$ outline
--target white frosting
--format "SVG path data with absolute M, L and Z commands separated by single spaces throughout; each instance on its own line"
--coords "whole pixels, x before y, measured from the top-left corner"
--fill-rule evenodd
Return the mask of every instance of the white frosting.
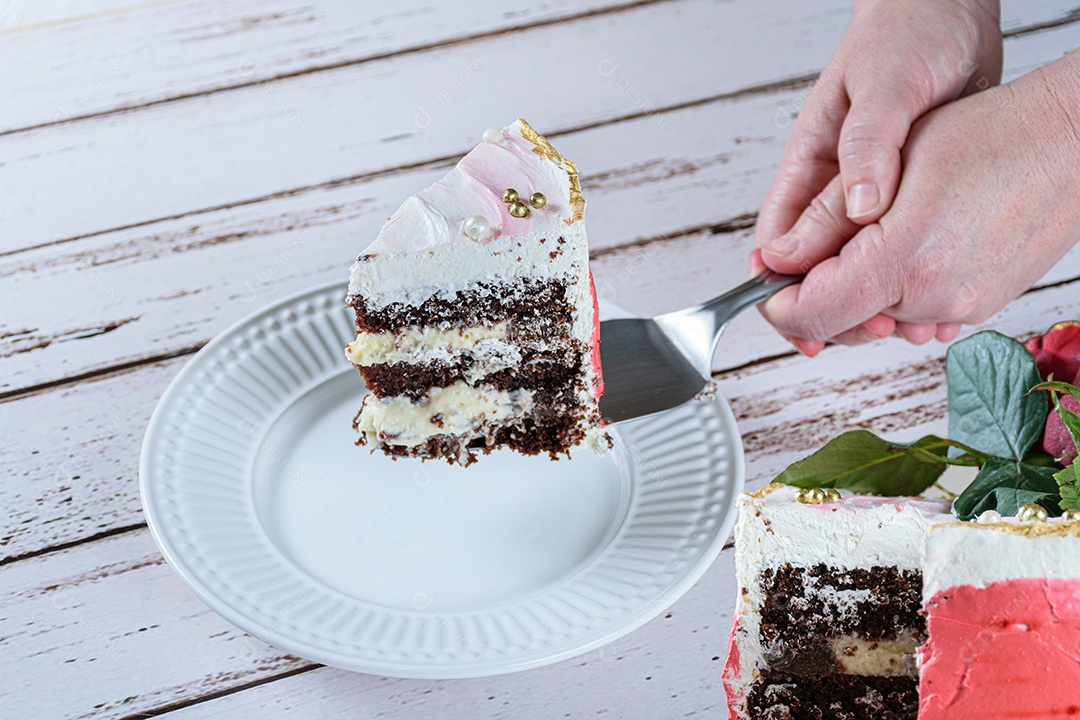
M 924 570 L 924 601 L 928 601 L 940 592 L 955 587 L 966 585 L 983 588 L 997 582 L 1021 578 L 1050 578 L 1063 579 L 1080 578 L 1080 538 L 1072 534 L 1046 534 L 1026 536 L 1013 530 L 1019 523 L 1013 518 L 1007 518 L 1000 524 L 949 523 L 933 528 L 927 537 Z M 1056 519 L 1050 522 L 1057 527 L 1063 521 Z
M 955 520 L 948 501 L 922 498 L 892 498 L 847 494 L 840 502 L 813 505 L 797 502 L 794 498 L 796 487 L 779 486 L 762 497 L 744 494 L 739 499 L 740 519 L 737 529 L 740 559 L 748 571 L 785 564 L 809 566 L 821 563 L 846 568 L 866 568 L 883 565 L 895 566 L 902 570 L 919 568 L 923 536 L 932 523 Z
M 404 396 L 377 398 L 371 395 L 365 397 L 360 416 L 359 429 L 364 435 L 366 443 L 373 448 L 386 444 L 397 446 L 413 447 L 421 444 L 434 435 L 470 436 L 487 424 L 501 421 L 527 411 L 532 403 L 532 393 L 527 390 L 505 391 L 487 387 L 473 387 L 461 380 L 445 388 L 432 388 L 426 398 L 417 403 Z
M 948 501 L 919 498 L 885 498 L 844 493 L 841 501 L 819 505 L 804 504 L 795 500 L 796 487 L 776 485 L 758 495 L 743 493 L 738 498 L 739 519 L 735 527 L 738 624 L 733 637 L 739 653 L 739 677 L 730 679 L 737 687 L 750 688 L 764 664 L 760 636 L 760 611 L 764 601 L 759 580 L 761 570 L 788 564 L 805 567 L 822 564 L 844 570 L 885 566 L 906 570 L 920 569 L 923 538 L 933 524 L 954 520 Z M 821 588 L 818 595 L 836 612 L 842 612 L 864 597 L 856 591 L 837 591 Z M 816 592 L 811 583 L 806 591 Z
M 448 298 L 463 290 L 479 290 L 477 283 L 512 284 L 524 278 L 547 279 L 564 279 L 588 283 L 588 253 L 583 220 L 576 223 L 537 232 L 499 236 L 483 244 L 476 243 L 460 233 L 461 242 L 445 243 L 421 250 L 372 252 L 372 245 L 352 267 L 348 293 L 361 296 L 372 306 L 378 308 L 394 303 L 415 307 L 433 296 Z M 558 243 L 559 236 L 565 241 Z

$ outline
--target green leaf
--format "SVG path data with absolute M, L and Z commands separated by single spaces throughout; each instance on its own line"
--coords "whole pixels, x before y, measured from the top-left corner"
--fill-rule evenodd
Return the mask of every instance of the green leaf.
M 843 488 L 859 493 L 883 495 L 917 495 L 933 484 L 950 462 L 946 455 L 950 447 L 958 447 L 952 441 L 934 436 L 926 436 L 911 444 L 902 444 L 889 442 L 864 429 L 842 433 L 812 455 L 791 465 L 776 478 L 776 482 L 802 487 Z
M 1022 460 L 1025 464 L 1042 467 L 1051 467 L 1058 471 L 1062 466 L 1053 456 L 1046 452 L 1038 449 L 1033 449 L 1028 452 Z
M 1002 516 L 1009 517 L 1016 516 L 1022 506 L 1029 503 L 1034 503 L 1042 505 L 1053 515 L 1059 514 L 1056 494 L 1010 488 L 999 487 L 987 494 L 973 510 L 971 517 L 962 519 L 971 519 L 988 510 L 997 510 Z
M 988 459 L 979 474 L 955 501 L 954 510 L 961 520 L 969 520 L 986 510 L 995 509 L 1005 515 L 1014 515 L 1023 504 L 1033 502 L 1041 504 L 1053 514 L 1060 513 L 1056 498 L 1060 489 L 1054 473 L 1061 472 L 1053 467 L 1041 467 L 1002 458 Z
M 1020 460 L 1041 436 L 1048 410 L 1047 404 L 1036 395 L 1028 395 L 1025 389 L 1038 384 L 1040 379 L 1034 358 L 1021 343 L 993 331 L 985 331 L 951 346 L 948 352 L 946 369 L 949 405 L 949 434 L 951 438 L 988 454 Z
M 1053 381 L 1046 381 L 1033 386 L 1030 392 L 1041 390 L 1070 394 L 1080 402 L 1080 388 L 1065 382 Z
M 1076 462 L 1056 473 L 1054 477 L 1058 485 L 1061 498 L 1059 506 L 1063 509 L 1076 508 L 1080 507 L 1080 488 L 1078 484 L 1077 465 Z

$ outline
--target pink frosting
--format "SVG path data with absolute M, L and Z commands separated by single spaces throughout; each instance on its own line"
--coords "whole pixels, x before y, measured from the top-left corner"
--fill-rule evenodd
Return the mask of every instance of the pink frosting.
M 597 400 L 602 396 L 604 389 L 604 384 L 601 364 L 600 347 L 600 322 L 597 296 L 593 276 L 590 269 L 589 279 L 591 299 L 593 306 L 593 330 L 591 342 L 592 366 L 595 375 L 594 395 Z
M 1080 717 L 1080 579 L 1027 578 L 995 583 L 984 589 L 966 585 L 940 592 L 927 604 L 929 640 L 921 649 L 922 661 L 920 676 L 920 720 L 939 720 Z
M 722 675 L 723 684 L 725 692 L 729 716 L 729 720 L 739 720 L 739 710 L 743 704 L 746 689 L 733 685 L 741 675 L 740 653 L 736 641 L 736 634 L 739 627 L 739 619 L 737 615 L 733 622 L 725 665 Z
M 467 218 L 478 215 L 488 219 L 493 232 L 489 239 L 500 235 L 557 234 L 573 216 L 570 200 L 570 182 L 567 169 L 560 163 L 535 153 L 535 144 L 522 135 L 522 125 L 519 121 L 500 131 L 501 139 L 497 142 L 481 142 L 471 151 L 442 179 L 407 200 L 385 224 L 374 242 L 364 252 L 400 251 L 413 252 L 451 243 L 473 243 L 461 231 L 461 223 Z M 501 195 L 508 188 L 515 188 L 525 203 L 533 192 L 544 193 L 547 203 L 542 211 L 534 211 L 526 218 L 511 218 Z

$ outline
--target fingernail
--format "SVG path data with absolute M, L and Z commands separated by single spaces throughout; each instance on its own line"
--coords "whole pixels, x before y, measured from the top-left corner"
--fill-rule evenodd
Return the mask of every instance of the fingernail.
M 775 255 L 788 255 L 796 250 L 798 243 L 794 236 L 788 234 L 784 234 L 773 238 L 766 243 L 764 247 L 765 250 Z
M 870 214 L 876 210 L 880 201 L 880 195 L 878 187 L 872 183 L 862 183 L 854 186 L 849 190 L 847 201 L 847 213 L 850 218 L 857 218 Z
M 753 277 L 763 272 L 767 269 L 761 257 L 760 250 L 756 250 L 750 254 L 749 258 L 750 272 Z

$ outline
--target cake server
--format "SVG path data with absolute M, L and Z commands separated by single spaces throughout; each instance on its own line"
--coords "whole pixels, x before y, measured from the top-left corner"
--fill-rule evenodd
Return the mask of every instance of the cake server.
M 600 325 L 600 353 L 605 389 L 598 405 L 605 422 L 614 423 L 667 410 L 690 400 L 702 391 L 710 380 L 712 360 L 719 338 L 734 317 L 745 309 L 767 299 L 785 287 L 799 281 L 801 277 L 767 271 L 734 289 L 700 305 L 660 315 L 650 319 L 619 319 L 603 321 Z

